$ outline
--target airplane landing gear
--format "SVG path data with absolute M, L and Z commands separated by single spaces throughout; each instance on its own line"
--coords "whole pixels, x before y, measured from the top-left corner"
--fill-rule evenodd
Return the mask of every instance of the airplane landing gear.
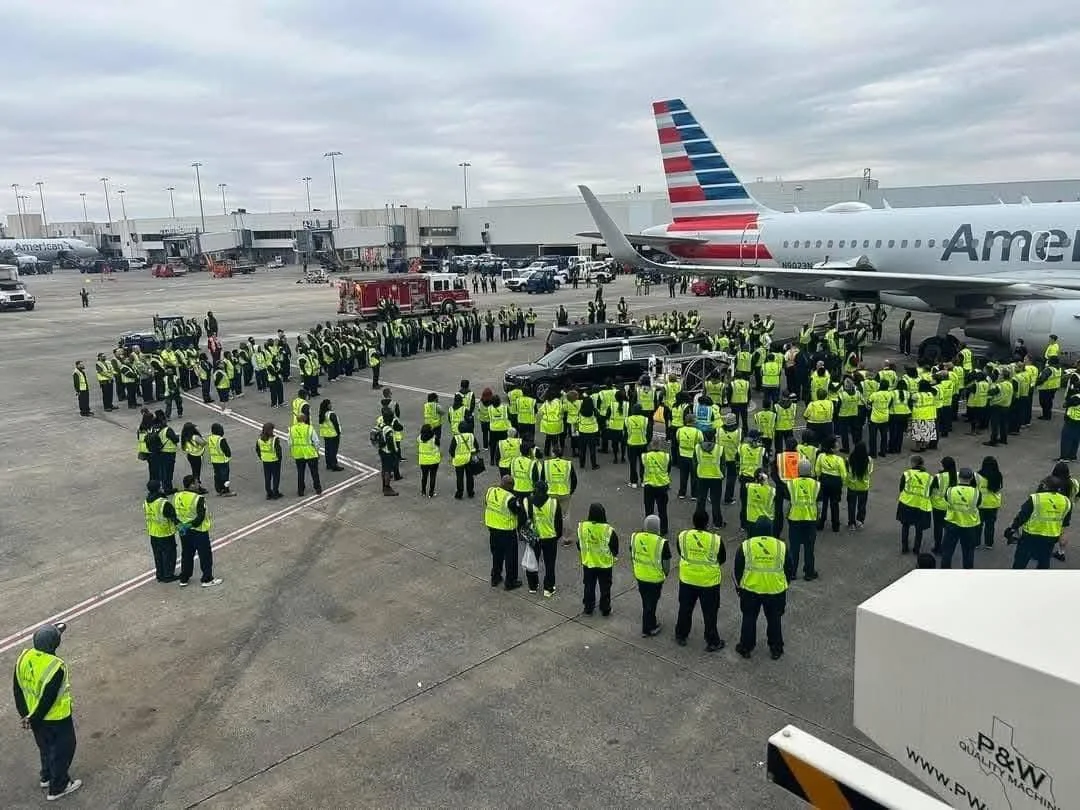
M 959 350 L 960 342 L 957 338 L 951 335 L 937 335 L 925 339 L 919 344 L 917 356 L 920 364 L 935 365 L 939 363 L 951 361 L 956 355 Z

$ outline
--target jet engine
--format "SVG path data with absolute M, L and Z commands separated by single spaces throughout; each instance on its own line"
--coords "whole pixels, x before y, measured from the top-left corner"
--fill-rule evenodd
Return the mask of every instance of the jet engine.
M 999 309 L 992 317 L 972 320 L 964 325 L 963 331 L 969 338 L 1012 346 L 1019 340 L 1023 340 L 1029 351 L 1036 356 L 1040 356 L 1048 342 L 1050 334 L 1056 334 L 1065 350 L 1072 352 L 1080 351 L 1080 299 L 1067 300 L 1002 302 Z

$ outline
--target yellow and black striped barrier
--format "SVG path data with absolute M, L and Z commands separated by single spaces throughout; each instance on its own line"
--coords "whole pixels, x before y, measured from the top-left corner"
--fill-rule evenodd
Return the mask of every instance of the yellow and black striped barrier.
M 787 726 L 769 739 L 766 762 L 768 779 L 818 810 L 941 810 L 950 806 L 792 726 Z

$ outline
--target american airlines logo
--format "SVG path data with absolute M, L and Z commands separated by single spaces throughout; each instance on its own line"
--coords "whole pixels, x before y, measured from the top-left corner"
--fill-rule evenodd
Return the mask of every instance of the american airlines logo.
M 70 244 L 65 241 L 24 241 L 15 243 L 14 248 L 15 252 L 38 253 L 48 251 L 54 251 L 70 249 Z
M 971 225 L 965 223 L 960 226 L 948 242 L 941 257 L 941 261 L 949 261 L 954 254 L 965 255 L 971 261 L 995 261 L 1008 262 L 1013 260 L 1055 263 L 1064 261 L 1068 247 L 1072 247 L 1070 261 L 1080 263 L 1080 229 L 1071 236 L 1062 229 L 1031 230 L 989 230 L 984 233 L 980 242 L 975 238 Z

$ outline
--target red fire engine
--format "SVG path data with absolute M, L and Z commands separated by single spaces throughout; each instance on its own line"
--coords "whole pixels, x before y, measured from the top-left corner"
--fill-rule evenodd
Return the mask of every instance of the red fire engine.
M 338 280 L 339 300 L 338 313 L 368 318 L 380 315 L 379 303 L 383 298 L 395 303 L 402 317 L 441 314 L 452 314 L 460 310 L 471 310 L 474 305 L 464 278 L 453 273 L 414 274 L 410 273 L 374 276 L 344 276 Z

